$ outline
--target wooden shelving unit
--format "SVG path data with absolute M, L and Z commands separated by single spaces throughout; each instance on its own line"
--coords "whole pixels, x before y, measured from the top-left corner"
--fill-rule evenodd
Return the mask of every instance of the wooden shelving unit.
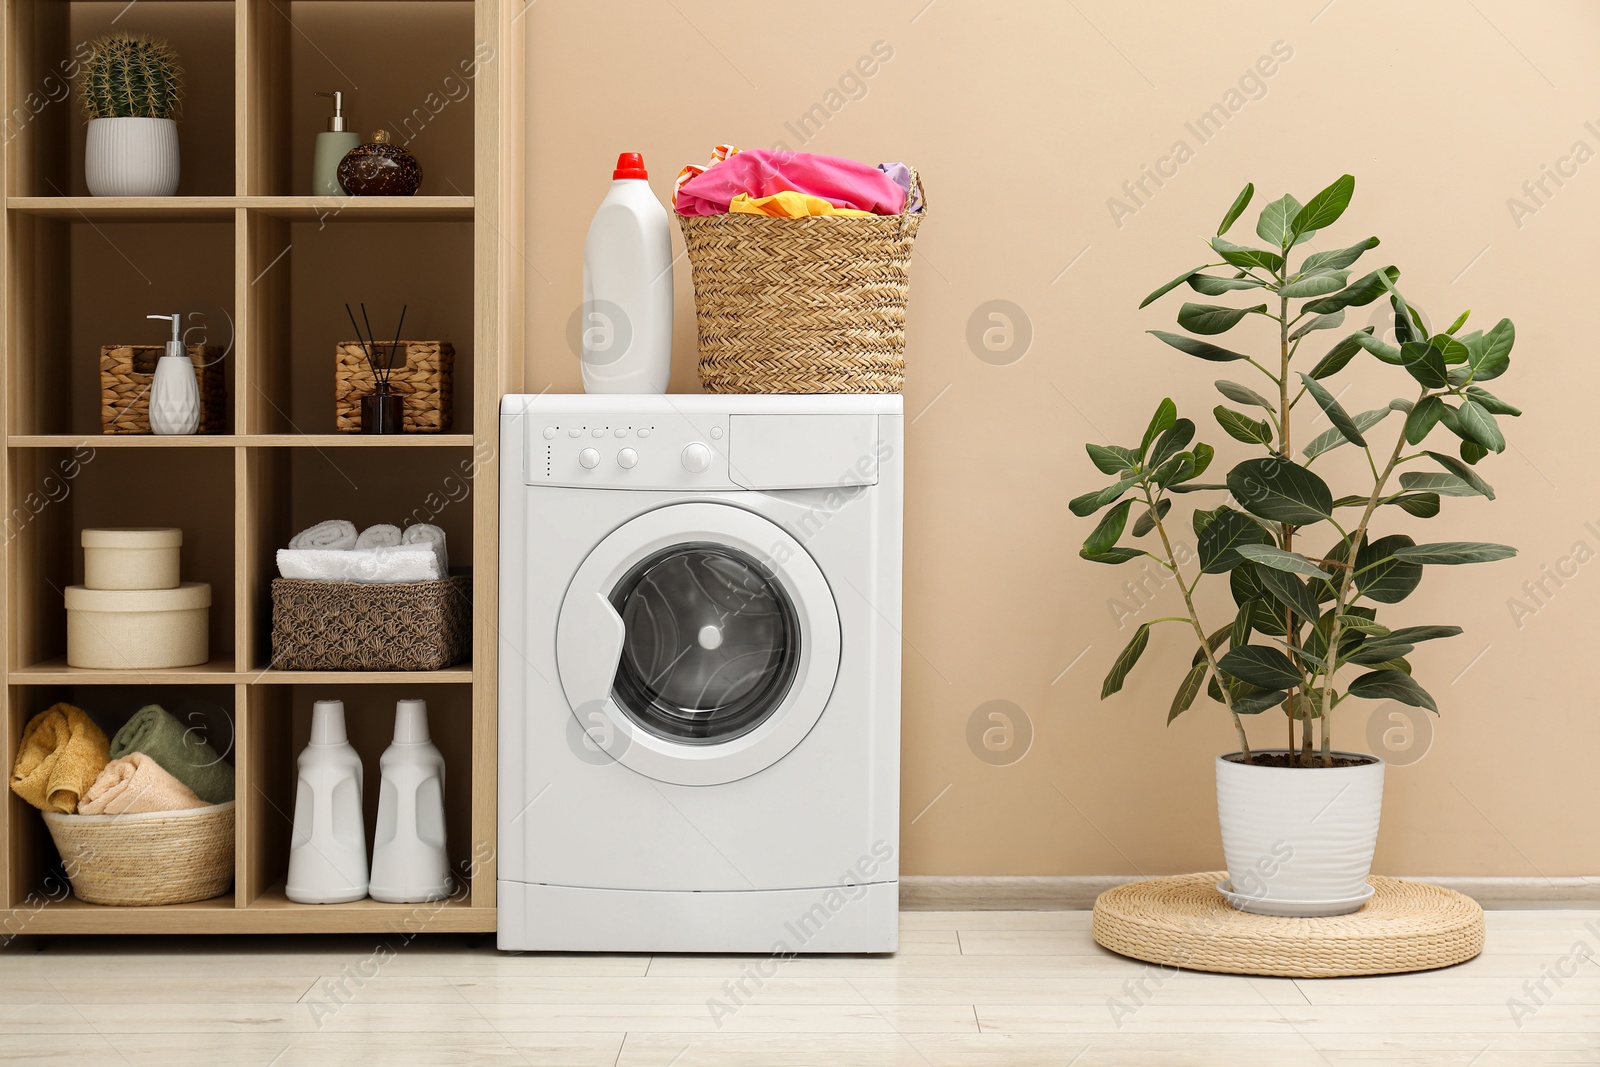
M 172 907 L 116 909 L 61 898 L 57 856 L 38 813 L 8 791 L 0 810 L 0 930 L 6 934 L 489 931 L 495 927 L 495 722 L 498 397 L 519 384 L 520 256 L 503 235 L 518 232 L 520 213 L 501 193 L 516 186 L 520 138 L 505 105 L 520 92 L 521 54 L 511 0 L 12 0 L 3 17 L 6 113 L 0 302 L 0 497 L 5 501 L 4 610 L 0 622 L 5 769 L 29 717 L 61 699 L 87 709 L 111 731 L 142 705 L 158 702 L 202 731 L 236 768 L 238 806 L 235 887 L 217 899 Z M 430 521 L 446 529 L 453 564 L 473 568 L 474 652 L 470 663 L 419 674 L 272 670 L 270 649 L 272 553 L 298 528 L 334 516 L 358 523 Z M 305 743 L 314 699 L 344 699 L 352 738 L 368 768 L 368 834 L 375 818 L 377 758 L 387 743 L 396 698 L 424 696 L 446 765 L 447 830 L 461 891 L 442 904 L 301 906 L 284 897 L 296 754 Z M 183 577 L 212 583 L 211 662 L 161 671 L 93 671 L 66 666 L 63 587 L 82 580 L 80 529 L 108 525 L 170 525 L 184 528 Z M 188 71 L 180 195 L 172 198 L 92 198 L 82 182 L 83 123 L 68 87 L 81 43 L 117 28 L 171 39 Z M 387 322 L 408 302 L 407 336 L 450 339 L 456 346 L 454 426 L 448 434 L 383 438 L 338 434 L 333 423 L 333 343 L 349 338 L 344 301 L 364 301 Z M 185 311 L 206 343 L 228 345 L 229 433 L 202 437 L 106 436 L 99 426 L 98 346 L 161 339 L 146 312 Z M 420 158 L 425 174 L 421 195 L 409 198 L 333 198 L 308 196 L 311 147 L 327 110 L 312 89 L 344 89 L 353 130 L 391 129 Z

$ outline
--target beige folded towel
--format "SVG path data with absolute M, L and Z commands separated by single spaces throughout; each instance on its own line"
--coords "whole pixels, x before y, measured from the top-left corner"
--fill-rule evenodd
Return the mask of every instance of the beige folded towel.
M 137 752 L 109 762 L 79 803 L 78 815 L 115 815 L 131 813 L 176 811 L 206 806 L 204 802 L 187 787 L 162 768 L 158 762 L 144 753 Z
M 30 720 L 23 730 L 10 783 L 12 790 L 23 799 L 41 810 L 69 814 L 76 810 L 81 796 L 92 784 L 108 760 L 108 739 L 84 711 L 65 703 L 58 703 Z

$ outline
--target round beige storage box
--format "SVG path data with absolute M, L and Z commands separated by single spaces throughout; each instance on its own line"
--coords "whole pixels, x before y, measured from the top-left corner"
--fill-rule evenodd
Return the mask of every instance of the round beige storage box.
M 180 528 L 87 528 L 82 531 L 81 541 L 84 552 L 84 581 L 87 588 L 94 590 L 148 590 L 176 588 L 180 583 L 179 550 L 184 539 Z
M 64 594 L 68 618 L 68 666 L 105 669 L 161 669 L 203 664 L 209 657 L 208 624 L 211 590 L 208 583 L 188 582 L 171 589 L 149 590 L 104 590 L 70 585 Z
M 235 848 L 235 802 L 182 811 L 88 816 L 44 812 L 44 819 L 59 852 L 75 895 L 86 903 L 119 906 L 150 906 L 184 903 L 213 898 L 226 891 L 233 880 Z

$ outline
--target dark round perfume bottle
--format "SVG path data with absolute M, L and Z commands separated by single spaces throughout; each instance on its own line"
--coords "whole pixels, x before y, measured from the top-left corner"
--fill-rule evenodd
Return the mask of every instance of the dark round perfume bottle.
M 381 129 L 374 132 L 372 141 L 359 145 L 346 154 L 338 166 L 338 181 L 351 196 L 407 196 L 416 194 L 422 180 L 422 171 L 414 156 L 401 146 L 390 143 L 388 132 Z

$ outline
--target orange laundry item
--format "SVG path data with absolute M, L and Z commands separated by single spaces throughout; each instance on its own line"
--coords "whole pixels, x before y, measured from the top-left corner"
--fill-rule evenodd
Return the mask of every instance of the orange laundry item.
M 697 177 L 708 169 L 736 154 L 740 151 L 738 147 L 726 144 L 719 144 L 714 146 L 711 159 L 705 167 L 691 164 L 682 168 L 675 180 L 674 189 L 674 208 L 676 209 L 678 191 L 685 183 L 693 178 Z
M 744 193 L 736 194 L 729 203 L 729 213 L 743 213 L 764 215 L 769 217 L 796 218 L 822 216 L 873 217 L 873 212 L 855 209 L 838 207 L 823 199 L 794 191 L 782 191 L 766 197 L 753 199 Z

